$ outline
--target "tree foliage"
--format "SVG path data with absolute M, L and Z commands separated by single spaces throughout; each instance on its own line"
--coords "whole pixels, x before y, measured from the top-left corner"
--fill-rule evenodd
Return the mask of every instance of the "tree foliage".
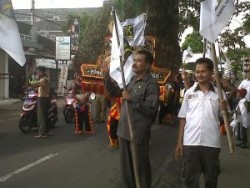
M 147 18 L 146 35 L 150 35 L 156 37 L 156 45 L 155 49 L 156 55 L 156 60 L 157 64 L 163 67 L 167 67 L 174 71 L 179 69 L 181 62 L 181 50 L 179 46 L 179 38 L 184 31 L 189 27 L 193 27 L 194 33 L 188 36 L 181 49 L 185 49 L 188 45 L 192 48 L 194 52 L 201 52 L 202 50 L 201 37 L 198 32 L 199 30 L 200 2 L 196 0 L 146 0 L 111 0 L 109 4 L 100 9 L 95 15 L 83 15 L 81 16 L 83 23 L 81 29 L 81 44 L 80 51 L 76 54 L 75 61 L 77 64 L 86 63 L 95 63 L 97 59 L 98 55 L 102 54 L 104 49 L 104 38 L 110 35 L 108 28 L 108 24 L 111 19 L 110 11 L 112 6 L 115 8 L 120 19 L 122 21 L 128 18 L 136 17 L 143 12 L 147 12 Z M 245 49 L 246 47 L 242 38 L 249 33 L 250 28 L 249 14 L 248 10 L 250 10 L 250 3 L 246 1 L 237 4 L 237 9 L 235 13 L 236 16 L 244 12 L 243 19 L 244 23 L 241 27 L 234 31 L 226 30 L 220 37 L 220 42 L 222 47 L 229 50 L 234 49 Z
M 192 50 L 193 53 L 202 53 L 203 45 L 202 41 L 202 37 L 198 32 L 194 32 L 186 36 L 185 42 L 182 45 L 182 51 L 183 51 L 189 47 L 187 46 L 190 46 Z
M 104 40 L 105 36 L 109 35 L 108 28 L 108 24 L 110 20 L 110 16 L 111 6 L 115 8 L 121 21 L 130 18 L 135 17 L 144 12 L 148 13 L 147 14 L 147 18 L 146 35 L 150 35 L 156 37 L 156 46 L 155 50 L 156 54 L 156 62 L 162 66 L 177 70 L 180 65 L 181 61 L 181 57 L 180 48 L 178 42 L 179 25 L 178 8 L 178 1 L 174 0 L 167 1 L 165 0 L 156 0 L 152 1 L 148 0 L 139 0 L 135 1 L 129 0 L 112 0 L 110 6 L 106 6 L 97 14 L 93 17 L 90 18 L 88 25 L 83 31 L 84 35 L 81 41 L 81 48 L 78 54 L 76 55 L 75 62 L 81 63 L 84 62 L 95 62 L 97 57 L 102 51 L 104 48 Z

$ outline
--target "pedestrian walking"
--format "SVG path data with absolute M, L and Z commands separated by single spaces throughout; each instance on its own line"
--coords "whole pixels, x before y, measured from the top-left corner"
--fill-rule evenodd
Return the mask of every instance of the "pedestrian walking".
M 221 144 L 220 141 L 220 132 L 219 128 L 220 124 L 219 118 L 220 114 L 220 110 L 227 110 L 228 106 L 226 101 L 219 102 L 218 88 L 212 84 L 213 66 L 213 62 L 207 58 L 199 58 L 195 64 L 195 77 L 198 83 L 194 85 L 186 91 L 181 108 L 178 115 L 180 120 L 179 125 L 179 130 L 176 148 L 175 149 L 175 154 L 176 160 L 183 156 L 184 162 L 184 170 L 185 184 L 187 188 L 192 188 L 199 187 L 199 180 L 202 172 L 204 176 L 205 184 L 205 188 L 216 188 L 218 177 L 220 173 L 219 158 Z
M 133 161 L 131 147 L 132 143 L 136 156 L 138 174 L 141 188 L 151 188 L 151 168 L 149 156 L 149 151 L 150 129 L 157 113 L 159 100 L 159 86 L 156 80 L 152 76 L 150 71 L 153 61 L 153 57 L 151 53 L 145 50 L 138 50 L 134 56 L 134 63 L 132 67 L 135 74 L 131 79 L 127 87 L 126 91 L 122 91 L 112 80 L 109 75 L 107 67 L 104 69 L 105 77 L 105 86 L 110 95 L 114 97 L 122 96 L 121 113 L 118 127 L 119 145 L 120 151 L 121 169 L 124 180 L 125 186 L 129 188 L 135 188 L 136 186 L 135 177 L 133 169 Z M 131 115 L 133 137 L 134 136 L 132 141 L 131 138 L 128 121 L 128 116 Z M 130 112 L 127 112 L 125 101 L 128 103 Z

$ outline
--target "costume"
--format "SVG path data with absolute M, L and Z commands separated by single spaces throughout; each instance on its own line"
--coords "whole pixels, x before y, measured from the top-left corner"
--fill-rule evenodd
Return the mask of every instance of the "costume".
M 149 157 L 149 148 L 150 132 L 151 126 L 155 117 L 157 113 L 159 100 L 159 86 L 156 80 L 152 76 L 150 72 L 148 72 L 143 79 L 136 80 L 136 76 L 132 77 L 130 82 L 127 87 L 127 91 L 131 94 L 131 98 L 128 102 L 132 124 L 132 129 L 134 137 L 132 141 L 134 145 L 137 154 L 138 170 L 141 188 L 147 188 L 151 187 L 151 169 Z M 125 103 L 122 103 L 121 108 L 121 113 L 117 133 L 119 137 L 119 145 L 121 153 L 121 166 L 122 172 L 125 182 L 126 187 L 130 188 L 134 188 L 135 184 L 132 161 L 131 156 L 131 141 L 127 117 L 128 115 L 125 107 Z M 117 96 L 121 96 L 121 89 L 111 81 L 110 77 L 105 76 L 105 86 L 110 95 L 114 97 Z
M 93 134 L 93 124 L 92 120 L 90 107 L 89 102 L 89 97 L 88 93 L 82 94 L 81 89 L 81 85 L 80 85 L 76 83 L 72 90 L 73 92 L 73 96 L 75 96 L 76 100 L 75 104 L 74 102 L 75 114 L 75 133 L 78 134 L 86 133 Z M 85 130 L 83 132 L 83 122 L 85 126 Z
M 120 117 L 120 112 L 121 102 L 120 97 L 116 97 L 118 98 L 114 98 L 114 103 L 111 108 L 109 114 L 107 124 L 107 129 L 109 137 L 110 143 L 110 147 L 118 147 L 118 143 L 117 130 Z
M 220 127 L 219 112 L 220 104 L 219 100 L 218 89 L 210 83 L 210 87 L 208 91 L 204 93 L 200 90 L 199 85 L 195 84 L 189 89 L 186 92 L 184 96 L 182 105 L 178 115 L 179 118 L 184 119 L 186 123 L 184 127 L 183 144 L 184 169 L 185 183 L 187 188 L 199 187 L 199 179 L 202 172 L 204 175 L 206 188 L 216 188 L 218 176 L 220 172 L 219 161 L 219 156 L 221 144 L 220 141 L 220 134 L 219 125 Z M 225 93 L 224 96 L 225 99 Z

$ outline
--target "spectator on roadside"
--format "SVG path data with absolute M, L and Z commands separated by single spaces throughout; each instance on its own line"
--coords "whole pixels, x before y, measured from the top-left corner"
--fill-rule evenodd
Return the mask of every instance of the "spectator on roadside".
M 238 87 L 238 89 L 239 89 L 243 88 L 247 90 L 247 94 L 245 98 L 246 98 L 246 102 L 248 110 L 250 107 L 250 69 L 249 69 L 245 71 L 246 73 L 246 79 L 243 80 Z
M 50 82 L 47 76 L 45 67 L 38 67 L 37 70 L 37 80 L 38 81 L 29 83 L 30 86 L 36 88 L 38 88 L 38 92 L 37 109 L 37 117 L 39 130 L 39 134 L 34 138 L 47 138 L 49 130 L 49 127 L 47 123 L 48 121 L 47 116 L 49 107 L 50 99 Z
M 227 99 L 230 109 L 232 109 L 232 110 L 236 108 L 238 102 L 236 96 L 237 87 L 233 84 L 229 82 L 231 81 L 228 79 L 222 79 L 222 86 L 226 94 Z
M 237 98 L 239 98 L 239 102 L 235 110 L 236 116 L 237 125 L 236 126 L 236 135 L 237 141 L 236 146 L 240 146 L 242 148 L 247 148 L 247 129 L 250 123 L 250 119 L 249 114 L 247 111 L 246 102 L 245 96 L 247 95 L 247 90 L 242 88 L 242 89 L 237 90 Z
M 204 174 L 205 184 L 206 188 L 217 188 L 217 181 L 220 171 L 219 160 L 220 146 L 221 148 L 220 139 L 220 132 L 219 128 L 220 124 L 219 118 L 220 110 L 227 110 L 227 105 L 224 99 L 221 103 L 219 100 L 218 89 L 211 83 L 213 72 L 213 62 L 207 58 L 199 58 L 195 64 L 195 77 L 198 83 L 194 85 L 186 91 L 181 108 L 178 115 L 180 119 L 179 126 L 179 130 L 176 148 L 175 149 L 175 154 L 176 160 L 183 156 L 184 160 L 184 170 L 185 184 L 187 188 L 199 187 L 199 180 L 202 173 Z

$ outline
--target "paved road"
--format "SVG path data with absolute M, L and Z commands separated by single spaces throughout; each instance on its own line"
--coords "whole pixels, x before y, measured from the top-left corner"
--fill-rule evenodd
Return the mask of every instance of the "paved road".
M 119 150 L 109 148 L 105 125 L 103 124 L 95 124 L 95 135 L 75 135 L 73 129 L 73 124 L 66 124 L 62 118 L 61 108 L 63 104 L 60 100 L 59 107 L 60 118 L 55 129 L 51 131 L 52 137 L 42 140 L 33 139 L 37 132 L 35 131 L 29 134 L 22 134 L 18 128 L 18 119 L 20 114 L 21 104 L 20 102 L 10 105 L 0 105 L 0 188 L 18 188 L 22 187 L 31 188 L 66 188 L 70 187 L 79 188 L 123 188 L 120 174 L 119 161 Z M 177 125 L 153 125 L 152 129 L 151 148 L 151 159 L 153 175 L 153 188 L 180 188 L 184 187 L 181 175 L 182 161 L 177 162 L 173 160 L 173 153 L 177 132 Z M 226 136 L 222 136 L 221 169 L 221 173 L 219 181 L 219 188 L 250 188 L 249 170 L 250 164 L 250 145 L 245 149 L 236 148 L 235 155 L 229 154 L 229 151 Z
M 22 134 L 18 128 L 18 119 L 20 114 L 21 102 L 10 105 L 0 106 L 0 187 L 9 188 L 25 187 L 28 188 L 53 188 L 57 187 L 64 188 L 72 187 L 97 188 L 123 188 L 120 174 L 119 161 L 119 149 L 108 148 L 108 141 L 105 124 L 95 124 L 95 135 L 75 135 L 73 129 L 73 124 L 67 124 L 63 121 L 61 109 L 63 103 L 59 103 L 60 108 L 59 112 L 60 118 L 55 129 L 51 131 L 52 136 L 43 140 L 38 140 L 33 137 L 38 133 L 35 131 L 29 134 Z M 153 176 L 153 187 L 158 188 L 180 188 L 182 187 L 180 162 L 173 161 L 173 151 L 177 129 L 175 126 L 164 126 L 154 125 L 152 129 L 151 152 L 151 157 Z

